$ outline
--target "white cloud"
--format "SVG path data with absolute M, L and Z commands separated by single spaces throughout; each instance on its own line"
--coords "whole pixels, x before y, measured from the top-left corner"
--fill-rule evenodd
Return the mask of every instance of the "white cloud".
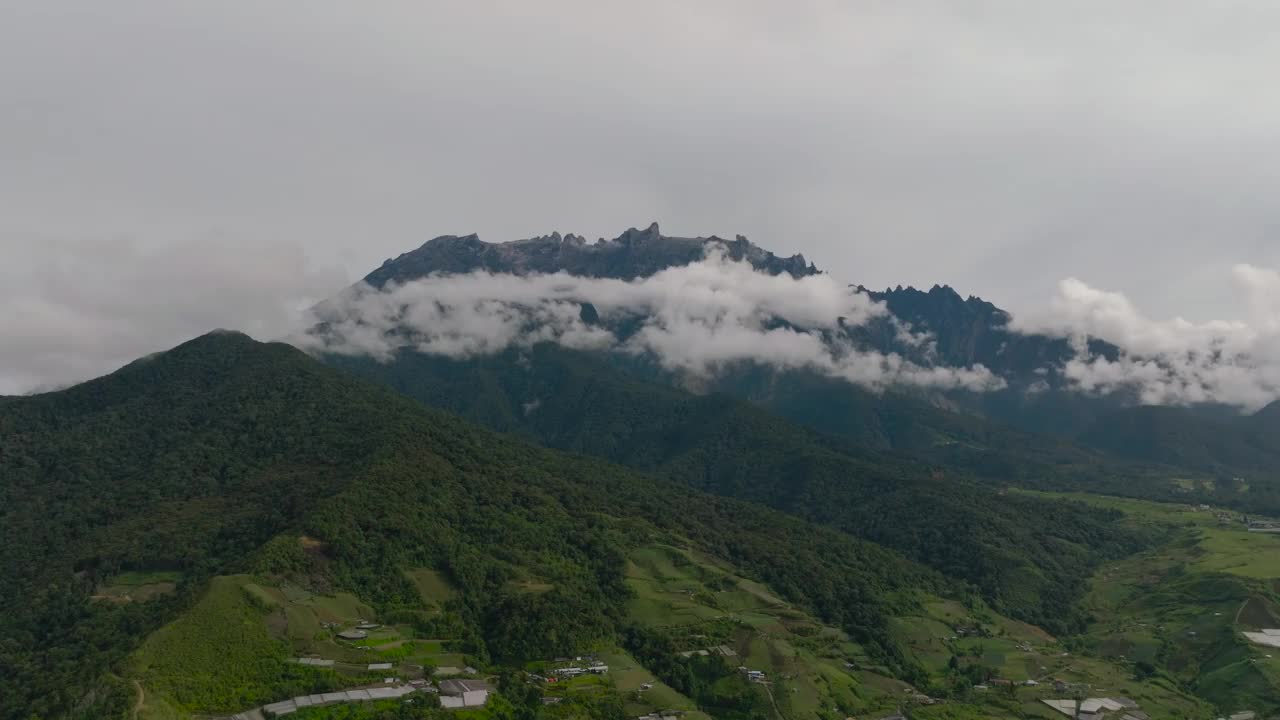
M 469 357 L 549 340 L 570 347 L 652 354 L 664 367 L 697 376 L 709 375 L 732 362 L 751 361 L 786 369 L 811 369 L 873 389 L 898 384 L 935 388 L 989 389 L 1003 385 L 983 367 L 964 369 L 922 367 L 897 356 L 857 350 L 846 342 L 840 325 L 858 325 L 888 312 L 882 305 L 822 274 L 800 278 L 756 272 L 749 263 L 733 261 L 714 251 L 704 260 L 631 281 L 576 277 L 564 273 L 520 276 L 479 272 L 462 275 L 432 276 L 377 291 L 363 285 L 317 308 L 317 318 L 328 324 L 327 333 L 301 336 L 294 340 L 308 349 L 388 358 L 401 348 L 453 357 Z M 579 315 L 583 302 L 595 307 L 603 322 L 589 325 Z M 636 331 L 620 338 L 611 329 L 628 320 L 641 323 Z
M 3 242 L 17 248 L 21 261 L 0 264 L 0 384 L 0 393 L 9 394 L 58 387 L 88 379 L 115 369 L 144 354 L 168 348 L 217 327 L 235 328 L 259 337 L 277 337 L 295 328 L 300 309 L 345 283 L 344 275 L 336 270 L 312 267 L 296 243 L 213 237 L 155 245 L 128 238 L 73 239 L 16 234 L 3 236 Z
M 1021 332 L 1060 335 L 1071 337 L 1077 354 L 1061 368 L 1064 377 L 1075 387 L 1087 393 L 1105 394 L 1120 391 L 1134 391 L 1144 404 L 1167 404 L 1224 403 L 1252 411 L 1280 397 L 1280 272 L 1239 263 L 1231 272 L 1249 314 L 1246 320 L 1214 320 L 1195 324 L 1180 317 L 1160 321 L 1146 316 L 1122 293 L 1100 290 L 1072 277 L 1061 282 L 1048 310 L 1015 317 L 1011 326 Z M 1090 354 L 1085 341 L 1091 337 L 1105 341 L 1119 348 L 1119 356 L 1110 358 Z

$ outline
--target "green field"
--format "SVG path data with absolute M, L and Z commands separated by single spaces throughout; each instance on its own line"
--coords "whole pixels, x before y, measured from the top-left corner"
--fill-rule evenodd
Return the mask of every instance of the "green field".
M 1218 511 L 1205 511 L 1189 506 L 1075 494 L 1070 497 L 1126 512 L 1126 521 L 1166 529 L 1166 539 L 1142 554 L 1103 566 L 1095 575 L 1083 603 L 1098 620 L 1082 640 L 1084 648 L 1099 656 L 1134 665 L 1141 663 L 1167 678 L 1167 684 L 1184 683 L 1223 712 L 1244 708 L 1272 712 L 1280 710 L 1280 678 L 1276 658 L 1267 658 L 1268 651 L 1243 639 L 1241 631 L 1271 626 L 1280 616 L 1280 536 L 1248 532 L 1241 522 L 1219 520 Z
M 1230 530 L 1206 529 L 1201 531 L 1202 535 L 1200 547 L 1204 552 L 1194 564 L 1195 569 L 1210 572 L 1223 572 L 1247 577 L 1272 580 L 1280 577 L 1280 535 L 1260 533 L 1250 533 L 1236 529 Z

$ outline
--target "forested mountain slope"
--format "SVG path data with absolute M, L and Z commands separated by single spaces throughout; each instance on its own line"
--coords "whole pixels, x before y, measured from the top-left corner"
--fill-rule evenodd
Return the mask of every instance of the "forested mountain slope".
M 850 634 L 886 664 L 908 675 L 919 671 L 898 652 L 885 623 L 919 591 L 949 592 L 951 582 L 889 551 L 757 506 L 701 493 L 595 461 L 574 458 L 497 436 L 330 369 L 286 345 L 257 343 L 242 335 L 216 332 L 66 391 L 11 400 L 0 407 L 0 717 L 115 717 L 126 711 L 133 695 L 126 656 L 147 634 L 194 602 L 210 576 L 254 570 L 281 533 L 310 537 L 323 549 L 310 581 L 356 592 L 385 610 L 414 605 L 417 592 L 402 570 L 407 567 L 436 567 L 456 586 L 470 653 L 507 662 L 565 653 L 618 633 L 629 594 L 623 582 L 627 548 L 675 539 L 722 559 Z M 170 576 L 177 587 L 144 603 L 91 600 L 127 572 Z M 546 590 L 533 595 L 520 589 L 526 581 Z
M 512 432 L 551 446 L 596 456 L 658 474 L 716 494 L 747 499 L 884 544 L 952 576 L 976 585 L 1000 610 L 1059 631 L 1081 626 L 1073 604 L 1080 594 L 1080 583 L 1095 562 L 1136 549 L 1140 539 L 1116 528 L 1108 514 L 1004 493 L 961 476 L 951 476 L 926 463 L 873 451 L 798 427 L 744 402 L 721 395 L 698 396 L 628 378 L 591 355 L 543 345 L 527 353 L 518 351 L 461 361 L 406 352 L 389 363 L 349 357 L 326 357 L 328 362 L 393 386 L 406 394 L 506 432 Z

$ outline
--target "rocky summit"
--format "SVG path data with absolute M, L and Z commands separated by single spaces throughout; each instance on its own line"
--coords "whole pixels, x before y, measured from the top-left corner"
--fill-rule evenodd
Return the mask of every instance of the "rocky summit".
M 796 278 L 820 272 L 801 255 L 781 257 L 761 248 L 740 235 L 731 240 L 715 237 L 682 237 L 662 235 L 656 222 L 643 229 L 631 228 L 612 240 L 601 239 L 589 244 L 581 235 L 553 233 L 549 235 L 501 243 L 484 242 L 476 234 L 438 236 L 416 249 L 387 261 L 363 279 L 369 285 L 380 288 L 391 282 L 404 282 L 435 273 L 464 273 L 478 271 L 521 274 L 565 272 L 574 275 L 628 280 L 647 276 L 666 268 L 685 265 L 704 258 L 709 248 L 722 247 L 730 259 L 748 261 L 757 269 L 774 274 L 788 273 Z

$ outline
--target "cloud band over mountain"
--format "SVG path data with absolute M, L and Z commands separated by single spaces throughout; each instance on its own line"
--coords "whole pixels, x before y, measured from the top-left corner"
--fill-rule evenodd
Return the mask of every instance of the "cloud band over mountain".
M 58 259 L 27 268 L 5 267 L 0 301 L 14 310 L 0 321 L 0 393 L 24 392 L 84 380 L 217 327 L 239 328 L 264 339 L 285 337 L 307 348 L 383 357 L 404 349 L 457 357 L 474 356 L 549 340 L 570 347 L 649 354 L 671 370 L 702 376 L 739 361 L 815 371 L 875 389 L 891 386 L 984 391 L 1004 387 L 1005 379 L 980 366 L 959 369 L 931 362 L 932 334 L 891 317 L 886 307 L 825 274 L 810 276 L 773 275 L 715 253 L 704 260 L 631 281 L 577 277 L 565 274 L 513 275 L 479 273 L 429 277 L 377 291 L 367 286 L 352 288 L 299 318 L 296 309 L 344 284 L 338 271 L 310 266 L 301 247 L 287 242 L 246 243 L 231 252 L 206 242 L 177 243 L 162 250 L 123 240 L 84 253 L 87 244 L 31 239 Z M 1098 289 L 1077 278 L 1063 280 L 1045 307 L 1014 313 L 1010 328 L 1018 333 L 1072 338 L 1075 356 L 1042 370 L 1060 377 L 1062 388 L 1095 395 L 1126 393 L 1145 404 L 1180 405 L 1221 402 L 1250 412 L 1280 397 L 1280 272 L 1242 263 L 1230 271 L 1240 310 L 1237 319 L 1202 322 L 1156 318 L 1139 310 L 1126 294 Z M 851 346 L 842 328 L 888 322 L 904 355 Z M 1114 344 L 1116 354 L 1089 354 L 1088 337 Z M 302 332 L 318 319 L 329 324 L 327 338 Z M 583 320 L 582 306 L 589 303 L 599 315 L 598 323 Z
M 808 369 L 874 389 L 895 385 L 942 389 L 990 390 L 1005 384 L 985 368 L 924 367 L 899 355 L 853 348 L 843 329 L 888 315 L 886 307 L 824 275 L 797 277 L 764 273 L 713 250 L 705 259 L 630 281 L 572 276 L 564 273 L 519 275 L 478 272 L 456 275 L 435 275 L 378 290 L 360 285 L 316 309 L 316 317 L 325 330 L 301 336 L 296 342 L 310 349 L 343 354 L 365 354 L 384 359 L 403 349 L 454 357 L 468 357 L 548 341 L 574 348 L 650 354 L 666 368 L 702 377 L 735 362 L 755 362 L 783 369 Z M 599 319 L 584 319 L 587 304 Z M 928 340 L 917 336 L 908 338 L 917 344 Z
M 1248 319 L 1192 323 L 1180 317 L 1160 321 L 1144 315 L 1123 293 L 1099 290 L 1073 277 L 1062 281 L 1047 310 L 1013 318 L 1013 330 L 1071 337 L 1076 354 L 1060 369 L 1070 386 L 1090 394 L 1106 394 L 1119 391 L 1135 391 L 1143 405 L 1179 405 L 1221 403 L 1253 411 L 1280 397 L 1280 272 L 1239 263 L 1232 270 L 1232 279 L 1248 313 Z M 1089 353 L 1086 340 L 1090 338 L 1102 339 L 1120 349 L 1115 358 Z

